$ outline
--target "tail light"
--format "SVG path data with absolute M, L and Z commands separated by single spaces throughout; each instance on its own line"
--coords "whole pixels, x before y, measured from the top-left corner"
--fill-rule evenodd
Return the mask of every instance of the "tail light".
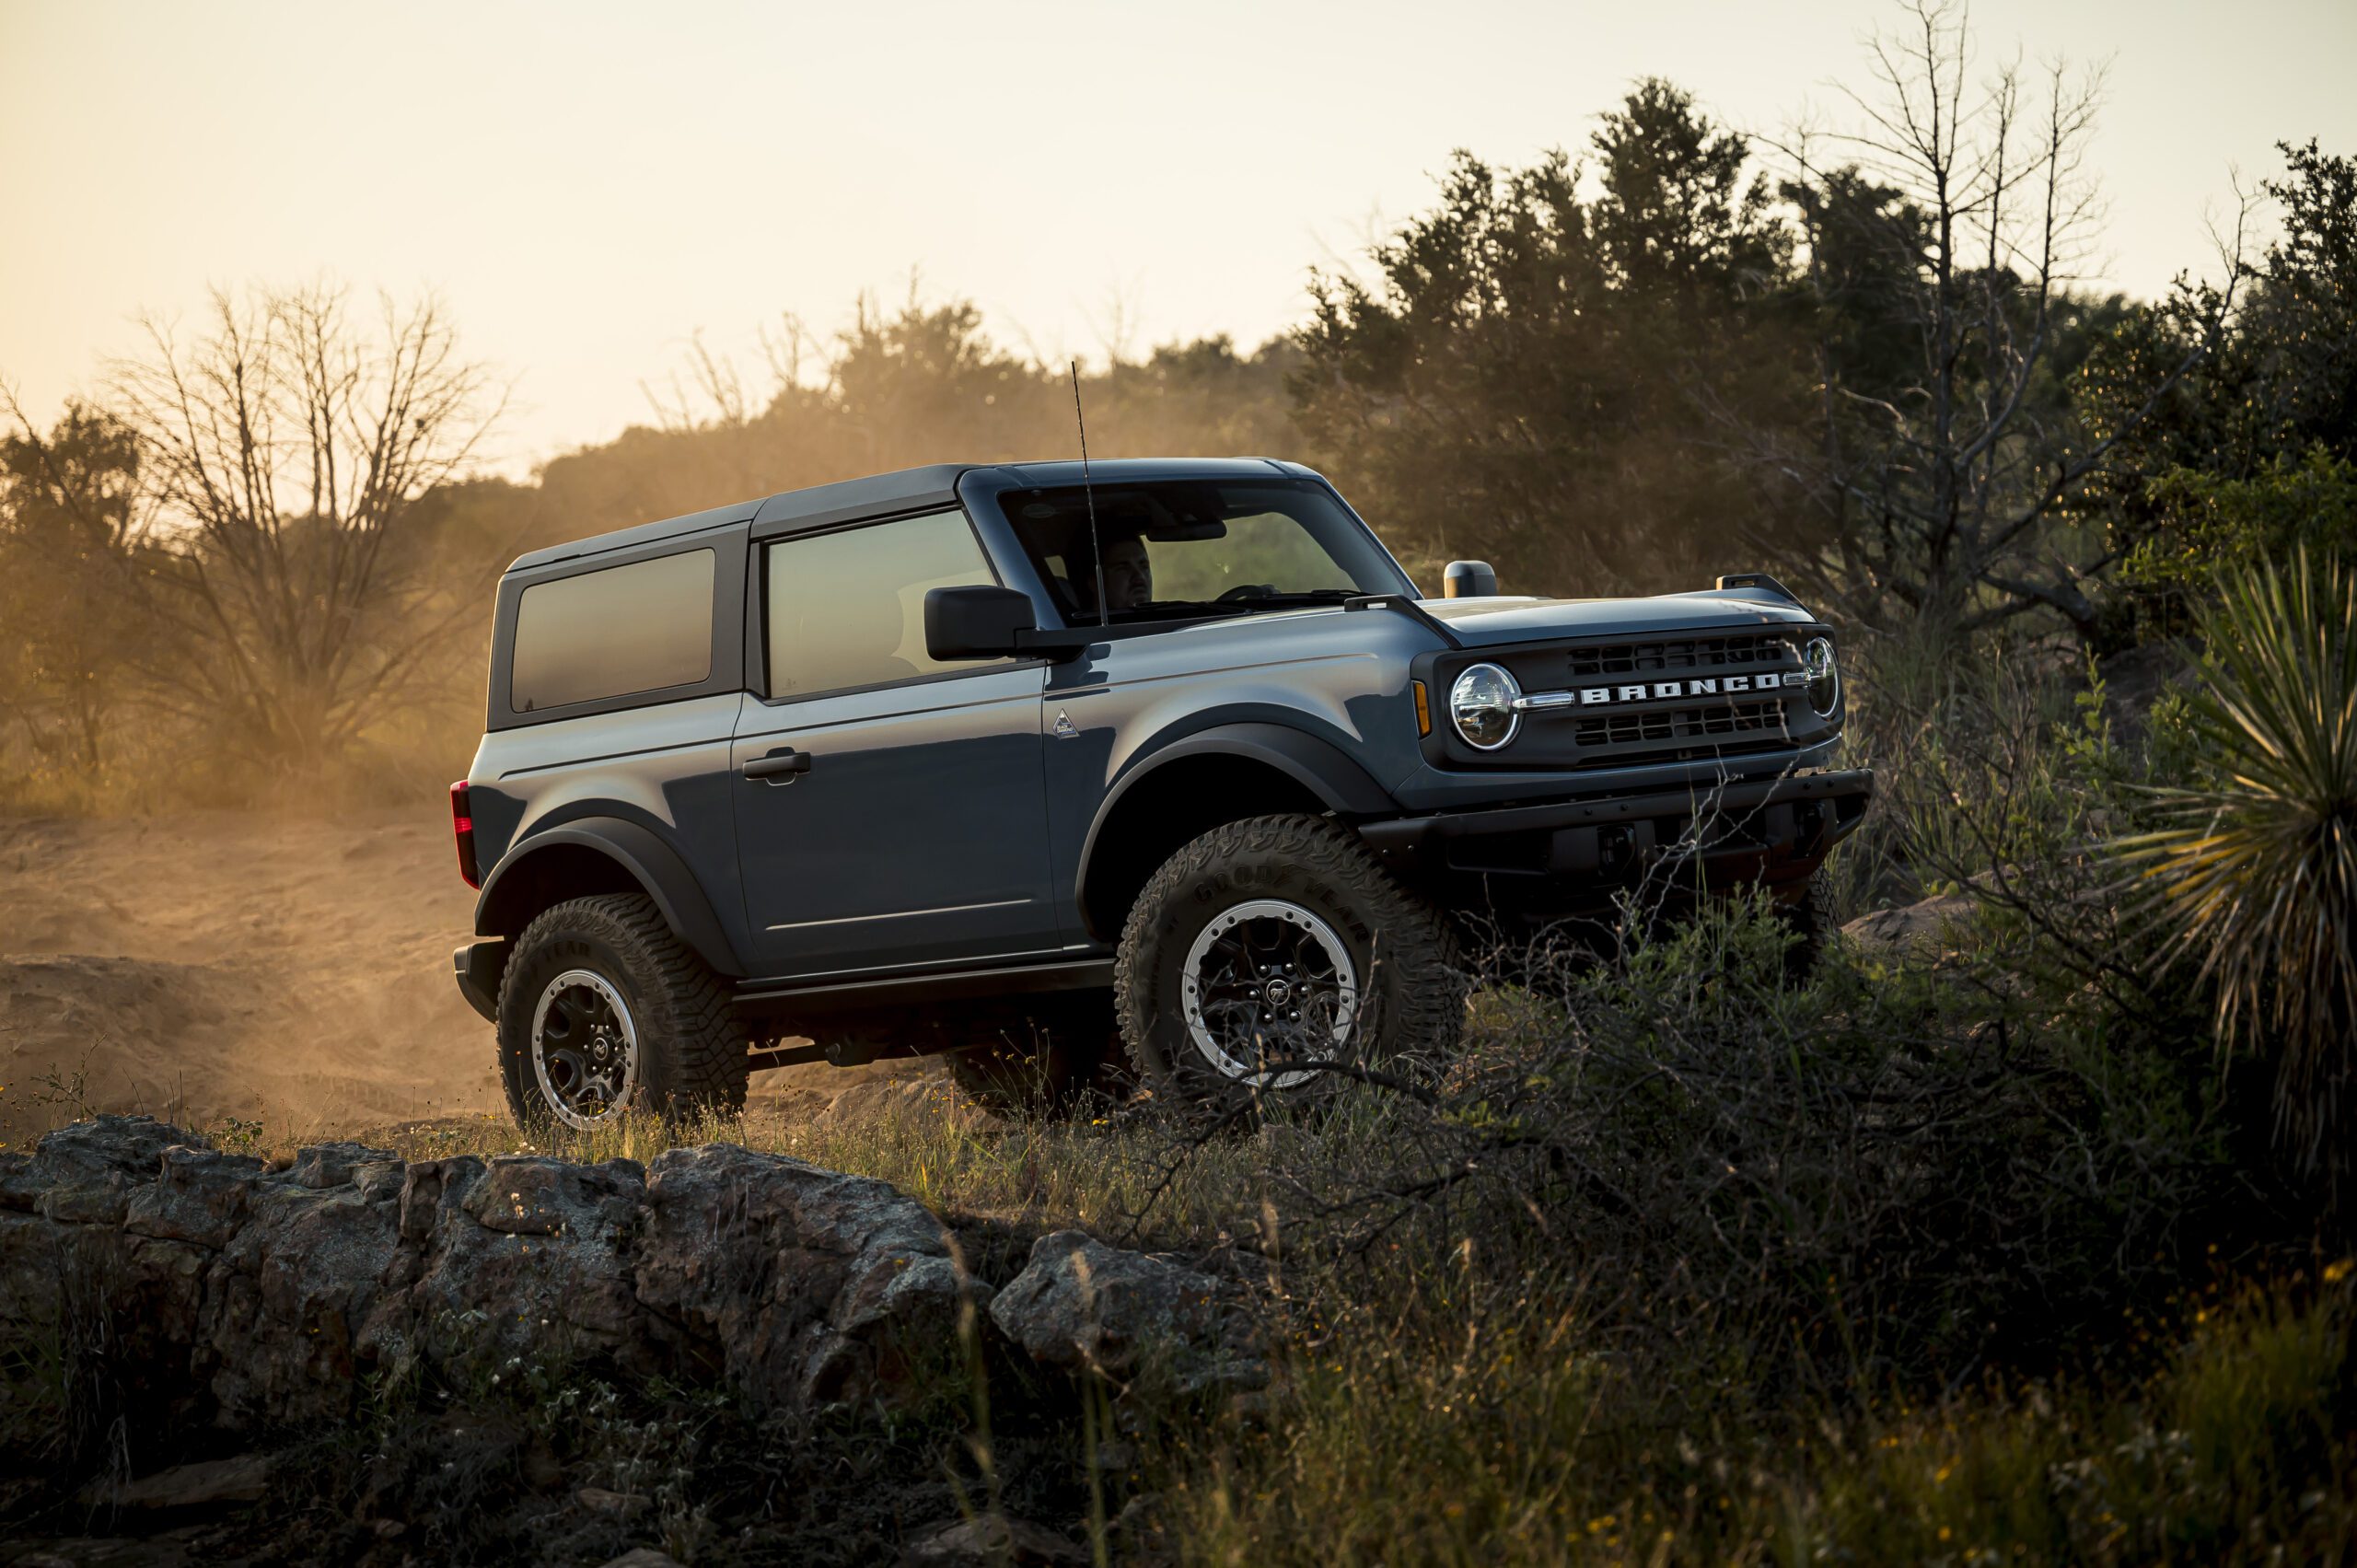
M 481 882 L 475 846 L 468 782 L 461 780 L 452 784 L 449 790 L 453 829 L 459 871 L 468 887 L 480 889 Z

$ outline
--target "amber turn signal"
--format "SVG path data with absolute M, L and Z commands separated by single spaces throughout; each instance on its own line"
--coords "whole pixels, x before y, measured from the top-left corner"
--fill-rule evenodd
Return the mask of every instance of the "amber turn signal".
M 1428 695 L 1424 683 L 1419 679 L 1411 682 L 1419 738 L 1430 736 L 1431 723 Z

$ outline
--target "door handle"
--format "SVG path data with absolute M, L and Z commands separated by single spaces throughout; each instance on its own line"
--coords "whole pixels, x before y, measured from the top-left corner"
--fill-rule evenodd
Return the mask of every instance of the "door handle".
M 784 747 L 742 763 L 741 772 L 748 780 L 770 782 L 773 784 L 790 783 L 794 778 L 810 772 L 812 760 L 809 754 Z

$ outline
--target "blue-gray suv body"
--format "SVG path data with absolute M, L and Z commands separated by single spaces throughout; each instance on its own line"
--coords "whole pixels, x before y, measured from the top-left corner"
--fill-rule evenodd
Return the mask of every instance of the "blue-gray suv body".
M 1453 564 L 1450 597 L 1427 599 L 1329 483 L 1298 464 L 1237 459 L 934 466 L 784 494 L 534 552 L 512 564 L 498 587 L 485 738 L 452 799 L 462 871 L 481 890 L 473 941 L 454 956 L 460 989 L 497 1028 L 504 1079 L 519 1121 L 588 1126 L 627 1109 L 737 1105 L 753 1065 L 898 1050 L 1009 1045 L 1058 1086 L 1086 1074 L 1116 1040 L 1143 1083 L 1193 1098 L 1318 1088 L 1334 1064 L 1442 1050 L 1461 1022 L 1468 932 L 1526 935 L 1596 910 L 1643 877 L 1675 889 L 1766 883 L 1807 932 L 1810 875 L 1865 811 L 1872 774 L 1832 768 L 1844 710 L 1831 633 L 1769 577 L 1722 578 L 1716 590 L 1631 600 L 1498 598 L 1486 566 Z

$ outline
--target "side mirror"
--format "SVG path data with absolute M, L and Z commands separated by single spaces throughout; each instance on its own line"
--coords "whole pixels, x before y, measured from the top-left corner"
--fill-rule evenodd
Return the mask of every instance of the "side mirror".
M 1444 574 L 1444 598 L 1453 598 L 1496 596 L 1499 591 L 1496 572 L 1487 562 L 1469 560 L 1458 560 L 1448 563 Z
M 936 587 L 926 592 L 923 603 L 923 622 L 928 656 L 938 661 L 1004 656 L 1016 652 L 1017 634 L 1035 629 L 1038 622 L 1030 598 L 1020 591 L 994 586 Z

